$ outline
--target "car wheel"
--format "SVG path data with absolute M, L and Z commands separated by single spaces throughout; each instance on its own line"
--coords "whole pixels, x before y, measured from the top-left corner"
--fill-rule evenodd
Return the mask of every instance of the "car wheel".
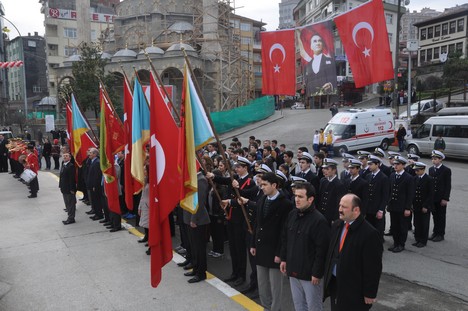
M 340 156 L 344 153 L 347 153 L 348 152 L 348 148 L 345 146 L 341 146 L 339 147 L 338 148 L 338 153 Z
M 408 154 L 414 154 L 418 155 L 419 154 L 419 150 L 417 146 L 413 144 L 412 144 L 408 146 L 407 150 Z
M 388 150 L 389 145 L 389 141 L 388 139 L 384 139 L 381 143 L 380 148 L 384 150 L 384 151 Z

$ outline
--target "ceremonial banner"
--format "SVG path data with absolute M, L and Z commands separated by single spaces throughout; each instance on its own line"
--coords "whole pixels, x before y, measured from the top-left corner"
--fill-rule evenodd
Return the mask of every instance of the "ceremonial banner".
M 74 94 L 71 94 L 72 116 L 72 131 L 73 151 L 73 155 L 76 159 L 77 155 L 80 150 L 82 146 L 81 136 L 89 130 L 90 130 L 90 127 L 81 113 L 76 100 Z
M 383 4 L 381 0 L 373 0 L 351 10 L 339 16 L 334 19 L 348 59 L 352 71 L 355 84 L 357 88 L 384 80 L 393 79 L 394 72 L 387 31 L 384 13 Z
M 324 22 L 310 25 L 296 29 L 296 40 L 301 57 L 302 65 L 303 81 L 305 86 L 306 96 L 315 96 L 332 94 L 336 94 L 337 80 L 334 50 L 334 40 L 332 30 L 332 21 L 326 21 Z
M 128 210 L 133 210 L 133 194 L 138 193 L 142 190 L 142 184 L 138 182 L 137 183 L 131 173 L 131 165 L 132 143 L 132 110 L 133 98 L 132 91 L 130 87 L 129 82 L 125 76 L 123 89 L 124 89 L 123 103 L 124 109 L 124 120 L 125 142 L 124 174 L 124 194 L 126 206 Z
M 294 30 L 280 30 L 282 31 L 265 32 L 261 32 L 262 60 L 262 94 L 267 95 L 296 95 L 296 89 L 295 55 L 294 36 Z

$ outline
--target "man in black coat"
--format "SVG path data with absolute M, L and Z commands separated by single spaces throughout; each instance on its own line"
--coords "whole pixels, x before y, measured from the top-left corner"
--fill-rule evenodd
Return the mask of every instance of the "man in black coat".
M 281 258 L 280 271 L 284 274 L 289 276 L 292 295 L 296 310 L 317 310 L 322 310 L 323 286 L 323 282 L 321 282 L 324 272 L 325 258 L 328 249 L 330 236 L 330 229 L 327 221 L 323 215 L 317 211 L 314 205 L 315 191 L 311 185 L 307 183 L 299 183 L 295 188 L 295 198 L 296 208 L 289 213 L 282 235 Z
M 451 170 L 442 163 L 446 156 L 441 152 L 433 149 L 432 156 L 433 167 L 429 168 L 429 175 L 434 179 L 434 207 L 432 212 L 434 225 L 433 230 L 433 235 L 428 239 L 437 242 L 444 240 L 446 223 L 446 212 L 448 203 L 450 199 L 451 187 Z
M 324 284 L 324 298 L 331 296 L 331 311 L 358 311 L 369 310 L 376 300 L 382 268 L 382 245 L 379 233 L 364 218 L 360 209 L 360 199 L 352 194 L 348 194 L 341 198 L 339 212 L 341 218 L 332 225 L 331 238 L 325 265 Z
M 91 206 L 94 216 L 89 217 L 93 220 L 98 220 L 103 219 L 102 202 L 102 170 L 101 172 L 99 157 L 98 159 L 99 151 L 95 148 L 90 148 L 89 153 L 90 164 L 88 170 L 86 178 L 86 188 L 90 191 L 91 199 Z
M 358 158 L 361 162 L 362 163 L 361 167 L 360 174 L 362 178 L 366 179 L 367 175 L 371 174 L 370 173 L 368 162 L 369 156 L 371 155 L 370 152 L 361 150 L 360 150 L 356 153 L 358 154 Z
M 71 161 L 71 157 L 70 153 L 63 153 L 62 156 L 63 160 L 63 164 L 60 172 L 59 187 L 61 191 L 64 201 L 66 209 L 68 216 L 67 220 L 62 221 L 64 225 L 75 223 L 76 201 L 76 181 L 75 176 L 76 172 L 74 164 Z
M 356 195 L 361 199 L 362 205 L 361 209 L 364 216 L 366 212 L 367 201 L 369 186 L 368 182 L 363 178 L 359 175 L 361 165 L 361 161 L 354 159 L 349 159 L 348 164 L 348 169 L 350 174 L 350 178 L 347 184 L 345 184 L 345 188 L 347 193 L 352 193 Z
M 325 158 L 323 162 L 322 168 L 324 173 L 324 178 L 321 179 L 318 193 L 317 204 L 317 209 L 324 215 L 330 225 L 334 221 L 339 218 L 338 212 L 338 208 L 339 202 L 341 198 L 346 192 L 345 186 L 343 184 L 337 177 L 337 167 L 338 163 L 334 160 L 329 158 Z
M 369 169 L 370 173 L 367 177 L 367 181 L 369 185 L 367 193 L 367 200 L 364 213 L 365 213 L 367 221 L 376 228 L 380 235 L 383 242 L 383 236 L 385 228 L 385 212 L 389 197 L 389 179 L 380 169 L 380 158 L 373 156 L 369 156 Z
M 5 135 L 0 134 L 0 173 L 4 172 L 8 172 L 8 148 L 5 146 L 8 144 L 8 140 L 3 136 Z
M 261 179 L 261 188 L 265 195 L 257 204 L 256 222 L 254 228 L 252 244 L 250 251 L 252 255 L 256 257 L 259 294 L 261 303 L 267 310 L 281 310 L 282 286 L 283 278 L 279 269 L 281 246 L 281 235 L 288 213 L 292 210 L 293 206 L 292 202 L 286 198 L 282 192 L 278 191 L 278 177 L 273 173 L 265 173 Z
M 295 175 L 295 176 L 300 177 L 304 179 L 313 185 L 316 191 L 318 191 L 319 187 L 320 180 L 318 176 L 314 173 L 312 172 L 311 167 L 312 162 L 314 159 L 310 153 L 306 152 L 302 152 L 301 156 L 298 158 L 299 162 L 300 172 L 296 174 Z
M 416 243 L 411 244 L 419 248 L 426 246 L 428 237 L 430 218 L 430 214 L 433 207 L 433 179 L 425 173 L 426 165 L 421 162 L 415 162 L 413 165 L 413 169 L 416 175 L 414 177 L 415 189 L 415 193 L 413 201 L 414 225 L 415 227 L 414 235 Z
M 380 170 L 388 177 L 389 177 L 391 173 L 390 168 L 391 167 L 387 166 L 383 163 L 383 158 L 384 160 L 386 156 L 384 150 L 380 148 L 375 148 L 373 155 L 378 157 L 381 161 L 380 166 Z
M 398 253 L 404 250 L 408 231 L 408 218 L 412 212 L 412 204 L 414 193 L 414 182 L 413 177 L 404 170 L 407 160 L 400 156 L 396 156 L 393 161 L 395 172 L 390 175 L 390 197 L 387 208 L 390 213 L 392 233 L 394 243 L 392 247 L 388 248 L 388 250 L 393 252 Z

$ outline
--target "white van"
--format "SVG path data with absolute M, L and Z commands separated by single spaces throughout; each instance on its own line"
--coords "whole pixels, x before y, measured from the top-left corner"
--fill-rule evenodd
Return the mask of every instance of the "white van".
M 334 144 L 335 154 L 341 154 L 344 152 L 359 150 L 369 148 L 381 147 L 385 151 L 394 141 L 395 122 L 391 109 L 349 109 L 349 110 L 337 113 L 328 123 L 325 130 L 326 135 L 331 129 L 336 137 Z
M 434 148 L 434 143 L 440 132 L 445 142 L 446 147 L 444 154 L 449 157 L 468 159 L 468 116 L 441 116 L 439 117 L 431 117 L 415 131 L 413 133 L 412 139 L 407 139 L 407 149 L 408 153 L 421 154 L 430 154 Z

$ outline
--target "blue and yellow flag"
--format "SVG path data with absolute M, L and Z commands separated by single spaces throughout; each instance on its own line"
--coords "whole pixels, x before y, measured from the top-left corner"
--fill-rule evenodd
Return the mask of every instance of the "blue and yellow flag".
M 79 152 L 82 144 L 81 138 L 82 134 L 86 133 L 90 128 L 88 124 L 84 118 L 79 108 L 76 100 L 74 94 L 71 94 L 72 116 L 72 135 L 74 147 L 73 150 L 73 155 L 76 159 Z
M 131 166 L 131 174 L 139 183 L 144 184 L 145 179 L 144 172 L 144 162 L 146 154 L 145 147 L 149 140 L 150 134 L 150 113 L 148 103 L 142 89 L 141 85 L 137 78 L 135 80 L 133 95 L 132 112 L 132 143 Z

